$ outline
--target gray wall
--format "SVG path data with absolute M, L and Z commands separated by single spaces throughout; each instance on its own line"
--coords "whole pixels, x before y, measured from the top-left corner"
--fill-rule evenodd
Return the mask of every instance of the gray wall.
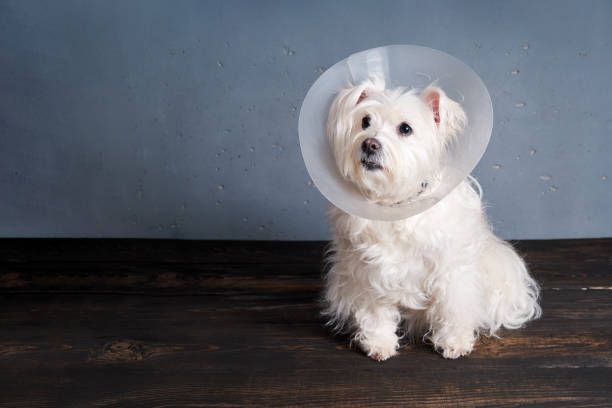
M 309 182 L 297 140 L 297 118 L 301 101 L 309 87 L 325 68 L 354 52 L 384 44 L 409 43 L 438 48 L 463 60 L 483 78 L 492 96 L 496 118 L 491 145 L 475 172 L 484 188 L 494 228 L 506 239 L 612 236 L 612 44 L 612 1 L 377 1 L 0 1 L 0 236 L 92 236 L 221 239 L 327 239 L 326 202 Z

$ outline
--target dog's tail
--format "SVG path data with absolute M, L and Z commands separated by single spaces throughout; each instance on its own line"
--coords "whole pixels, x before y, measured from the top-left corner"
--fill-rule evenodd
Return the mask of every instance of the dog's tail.
M 531 277 L 523 260 L 510 244 L 493 236 L 482 258 L 483 265 L 489 277 L 490 286 L 489 291 L 489 325 L 490 335 L 502 326 L 512 329 L 518 328 L 528 321 L 539 318 L 542 312 L 538 302 L 540 289 L 536 281 Z

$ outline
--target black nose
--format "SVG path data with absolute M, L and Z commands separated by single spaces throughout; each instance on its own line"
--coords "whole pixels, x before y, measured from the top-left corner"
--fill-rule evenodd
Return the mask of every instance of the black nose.
M 361 147 L 362 151 L 368 155 L 371 155 L 377 152 L 382 147 L 379 141 L 375 138 L 366 138 L 362 143 Z

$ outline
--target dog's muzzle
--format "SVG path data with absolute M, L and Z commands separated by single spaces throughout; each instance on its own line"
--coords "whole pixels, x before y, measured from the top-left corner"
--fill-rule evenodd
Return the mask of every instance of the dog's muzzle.
M 379 140 L 375 138 L 367 138 L 362 142 L 361 147 L 362 152 L 366 154 L 367 156 L 371 156 L 378 153 L 382 148 L 382 146 Z
M 361 164 L 368 170 L 379 170 L 383 167 L 379 164 L 377 159 L 379 154 L 382 149 L 382 145 L 378 139 L 374 138 L 366 138 L 361 145 L 362 155 Z

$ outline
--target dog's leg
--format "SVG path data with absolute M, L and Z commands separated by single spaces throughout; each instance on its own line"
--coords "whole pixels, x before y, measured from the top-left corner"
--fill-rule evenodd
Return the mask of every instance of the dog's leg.
M 521 327 L 525 322 L 540 317 L 541 309 L 538 304 L 539 286 L 530 275 L 523 260 L 509 244 L 493 236 L 487 244 L 481 260 L 481 266 L 486 274 L 489 285 L 488 289 L 489 307 L 490 314 L 487 326 L 492 334 L 501 326 L 512 329 Z
M 399 347 L 398 338 L 396 331 L 401 318 L 400 312 L 396 307 L 388 305 L 368 305 L 356 310 L 354 314 L 354 318 L 357 329 L 354 339 L 368 356 L 379 361 L 383 361 L 397 354 L 397 350 Z
M 436 350 L 440 351 L 444 357 L 453 359 L 469 354 L 472 350 L 477 337 L 477 331 L 483 319 L 484 309 L 484 295 L 478 278 L 479 274 L 475 265 L 466 265 L 460 266 L 455 263 L 448 263 L 447 268 L 452 268 L 441 273 L 432 285 L 432 302 L 426 313 L 431 328 L 425 338 L 432 342 Z
M 385 360 L 397 353 L 398 339 L 396 332 L 401 316 L 399 311 L 392 301 L 386 301 L 379 297 L 379 293 L 372 292 L 372 289 L 367 279 L 359 279 L 367 275 L 352 271 L 359 271 L 363 266 L 352 258 L 343 258 L 337 257 L 326 277 L 325 301 L 327 306 L 323 313 L 329 318 L 328 325 L 339 331 L 343 329 L 350 329 L 355 333 L 353 339 L 368 356 L 380 361 Z

